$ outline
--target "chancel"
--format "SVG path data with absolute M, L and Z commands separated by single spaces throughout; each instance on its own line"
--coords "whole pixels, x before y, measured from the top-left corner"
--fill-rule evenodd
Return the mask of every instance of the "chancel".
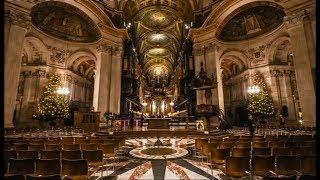
M 297 180 L 316 179 L 316 96 L 315 92 L 316 42 L 316 0 L 40 0 L 4 0 L 4 152 L 4 179 L 29 180 L 88 179 L 92 180 L 113 179 L 195 179 L 293 179 Z

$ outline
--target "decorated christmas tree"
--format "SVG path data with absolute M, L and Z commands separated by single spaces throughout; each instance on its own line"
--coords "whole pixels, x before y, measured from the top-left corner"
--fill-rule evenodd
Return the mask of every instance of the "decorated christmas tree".
M 62 85 L 60 76 L 56 75 L 52 75 L 49 80 L 48 85 L 45 87 L 43 95 L 39 102 L 35 112 L 34 114 L 34 118 L 38 119 L 41 121 L 48 121 L 53 122 L 59 120 L 64 120 L 68 118 L 69 116 L 69 100 L 65 96 L 60 94 L 57 92 L 58 88 Z
M 275 115 L 276 110 L 275 109 L 273 102 L 273 100 L 269 92 L 270 92 L 268 87 L 265 82 L 263 77 L 260 73 L 256 73 L 255 75 L 254 73 L 252 80 L 253 85 L 252 87 L 257 91 L 249 93 L 249 100 L 248 109 L 250 113 L 251 114 L 256 117 L 265 118 L 269 118 Z

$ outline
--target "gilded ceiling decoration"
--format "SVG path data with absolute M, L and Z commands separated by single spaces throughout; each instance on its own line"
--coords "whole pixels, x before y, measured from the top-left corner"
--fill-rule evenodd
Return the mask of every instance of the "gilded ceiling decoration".
M 96 41 L 100 38 L 100 34 L 98 30 L 93 22 L 85 13 L 73 6 L 68 4 L 59 2 L 50 1 L 48 2 L 40 3 L 32 8 L 32 12 L 31 14 L 32 18 L 32 22 L 41 30 L 50 35 L 66 40 L 82 42 L 92 42 Z
M 256 6 L 242 11 L 234 16 L 227 22 L 218 35 L 218 38 L 225 41 L 236 41 L 243 40 L 259 36 L 263 34 L 271 31 L 277 28 L 283 23 L 283 19 L 285 14 L 282 9 L 276 7 L 268 6 Z

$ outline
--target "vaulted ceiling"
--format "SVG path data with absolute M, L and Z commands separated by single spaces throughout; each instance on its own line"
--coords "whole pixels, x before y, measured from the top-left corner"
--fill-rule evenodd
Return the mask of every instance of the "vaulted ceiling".
M 179 50 L 180 52 L 182 41 L 182 30 L 184 23 L 190 21 L 192 17 L 192 13 L 187 13 L 193 11 L 188 1 L 183 0 L 165 1 L 154 1 L 138 0 L 136 1 L 128 1 L 124 8 L 126 15 L 126 21 L 134 23 L 133 24 L 135 40 L 142 68 L 144 71 L 145 75 L 152 79 L 160 79 L 158 78 L 167 79 L 171 77 L 177 61 Z

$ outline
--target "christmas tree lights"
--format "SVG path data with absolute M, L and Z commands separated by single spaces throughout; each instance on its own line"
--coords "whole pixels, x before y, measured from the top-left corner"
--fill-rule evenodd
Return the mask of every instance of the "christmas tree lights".
M 275 110 L 276 110 L 273 103 L 273 100 L 269 93 L 269 90 L 266 84 L 262 75 L 258 73 L 257 73 L 252 76 L 253 83 L 253 87 L 259 88 L 259 91 L 254 91 L 254 93 L 249 93 L 249 100 L 248 109 L 251 114 L 257 117 L 265 118 L 269 118 L 275 115 Z
M 38 104 L 35 112 L 33 116 L 33 117 L 42 121 L 55 121 L 61 119 L 65 120 L 65 119 L 69 118 L 69 100 L 63 94 L 57 93 L 58 89 L 62 86 L 60 75 L 52 75 L 49 80 L 48 85 L 45 87 L 43 95 Z

